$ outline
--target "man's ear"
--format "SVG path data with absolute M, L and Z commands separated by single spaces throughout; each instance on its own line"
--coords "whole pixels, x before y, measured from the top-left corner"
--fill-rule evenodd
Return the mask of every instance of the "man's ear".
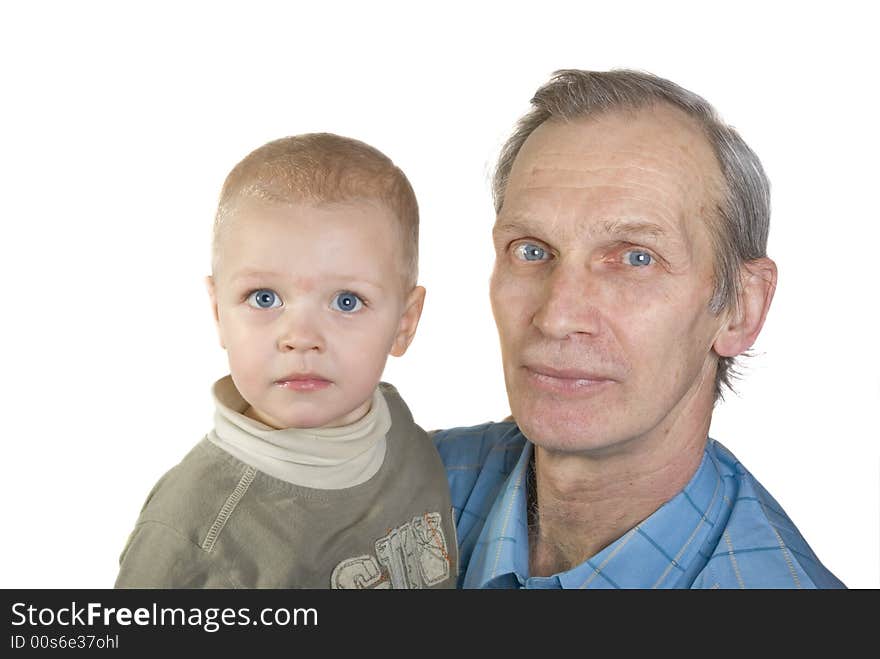
M 414 337 L 422 311 L 426 292 L 425 288 L 421 286 L 417 286 L 412 289 L 406 300 L 404 310 L 399 323 L 397 332 L 390 350 L 390 354 L 396 357 L 402 356 L 406 351 Z
M 213 315 L 218 332 L 221 348 L 225 349 L 225 345 L 220 327 L 219 318 L 219 313 L 217 301 L 215 284 L 212 276 L 208 275 L 205 280 Z
M 775 262 L 769 258 L 764 257 L 744 263 L 741 269 L 741 289 L 737 307 L 731 310 L 727 320 L 720 330 L 713 345 L 715 352 L 722 357 L 734 357 L 740 355 L 753 345 L 763 326 L 775 292 L 777 277 L 777 270 Z

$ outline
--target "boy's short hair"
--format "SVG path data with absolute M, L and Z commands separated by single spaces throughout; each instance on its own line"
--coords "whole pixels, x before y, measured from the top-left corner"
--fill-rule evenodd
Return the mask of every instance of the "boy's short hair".
M 257 199 L 274 203 L 326 203 L 360 201 L 376 201 L 387 207 L 397 217 L 403 245 L 402 263 L 408 288 L 414 286 L 417 279 L 419 215 L 417 201 L 411 185 L 404 173 L 385 155 L 377 149 L 361 141 L 329 133 L 311 133 L 282 138 L 267 143 L 251 152 L 230 171 L 223 185 L 214 224 L 212 254 L 212 269 L 217 269 L 219 235 L 234 213 L 237 201 L 243 198 Z

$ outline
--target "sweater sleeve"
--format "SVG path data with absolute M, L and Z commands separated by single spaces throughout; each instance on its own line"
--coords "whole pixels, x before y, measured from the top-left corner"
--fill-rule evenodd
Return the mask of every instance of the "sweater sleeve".
M 153 521 L 146 521 L 136 525 L 120 557 L 120 569 L 114 588 L 192 588 L 236 588 L 234 581 L 213 556 L 168 525 Z

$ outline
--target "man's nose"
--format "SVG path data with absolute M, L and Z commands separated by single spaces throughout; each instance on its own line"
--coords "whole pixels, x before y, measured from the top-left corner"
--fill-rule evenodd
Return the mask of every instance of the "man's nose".
M 325 347 L 323 333 L 310 313 L 290 312 L 290 316 L 283 320 L 284 325 L 278 340 L 278 348 L 280 352 L 300 351 L 304 352 L 313 351 L 322 352 Z
M 598 278 L 584 263 L 559 263 L 545 281 L 540 305 L 533 317 L 533 323 L 543 334 L 549 338 L 562 340 L 578 334 L 594 335 L 598 332 L 600 324 L 600 313 L 597 305 L 600 294 Z

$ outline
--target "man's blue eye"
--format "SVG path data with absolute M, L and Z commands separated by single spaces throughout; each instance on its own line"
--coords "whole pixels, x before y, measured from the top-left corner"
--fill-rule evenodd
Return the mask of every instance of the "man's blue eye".
M 650 265 L 653 261 L 653 257 L 648 252 L 640 250 L 631 250 L 627 252 L 628 257 L 627 262 L 633 266 L 645 266 Z
M 260 289 L 251 293 L 247 299 L 247 303 L 252 307 L 264 309 L 282 306 L 281 305 L 281 299 L 275 292 L 269 289 Z
M 516 257 L 526 261 L 540 261 L 546 257 L 546 250 L 538 245 L 530 243 L 525 243 L 516 246 L 515 251 Z
M 335 296 L 331 305 L 334 309 L 345 312 L 353 312 L 357 311 L 363 306 L 363 302 L 358 295 L 349 291 L 342 291 Z

